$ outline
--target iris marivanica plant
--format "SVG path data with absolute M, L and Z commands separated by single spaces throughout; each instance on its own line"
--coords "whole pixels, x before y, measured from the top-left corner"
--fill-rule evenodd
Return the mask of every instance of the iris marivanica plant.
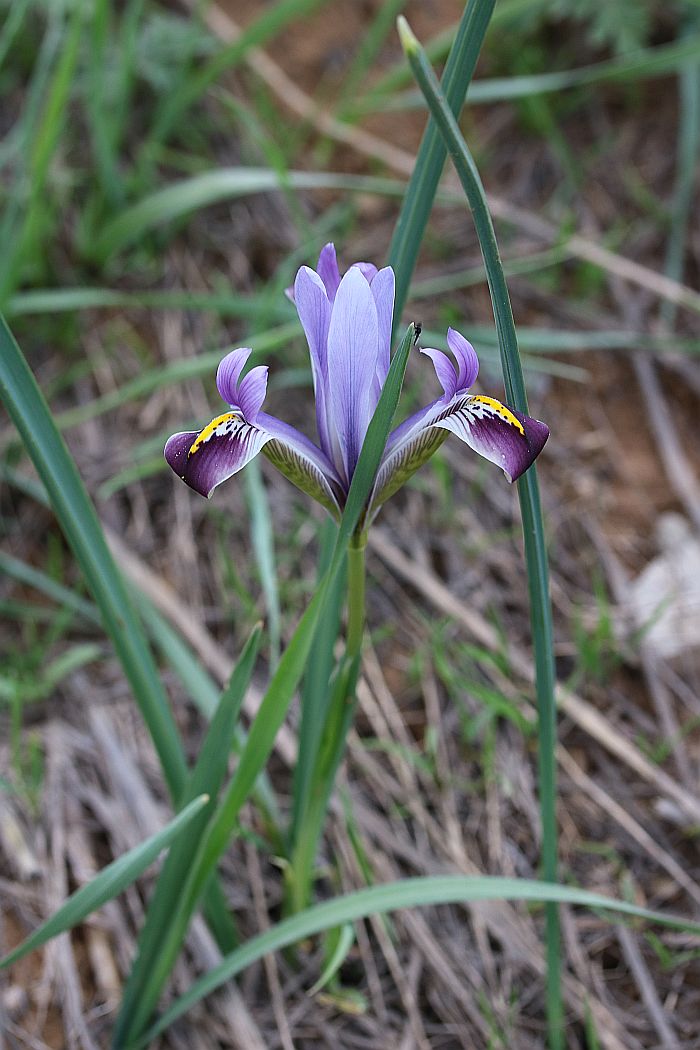
M 356 262 L 341 279 L 333 243 L 322 249 L 316 271 L 302 265 L 288 294 L 294 301 L 309 345 L 315 397 L 318 446 L 291 425 L 261 411 L 266 392 L 268 367 L 258 366 L 241 376 L 252 349 L 243 347 L 230 352 L 220 363 L 216 378 L 219 394 L 230 407 L 199 431 L 174 434 L 165 445 L 165 458 L 177 475 L 200 494 L 208 497 L 216 487 L 242 468 L 261 451 L 289 480 L 317 500 L 337 519 L 342 511 L 369 423 L 378 402 L 389 368 L 394 295 L 394 272 L 389 266 L 379 270 L 370 263 Z M 365 512 L 363 526 L 367 528 L 384 502 L 436 451 L 451 432 L 503 470 L 509 481 L 517 479 L 532 463 L 549 437 L 546 424 L 509 408 L 492 397 L 468 393 L 478 374 L 478 358 L 472 346 L 459 332 L 449 328 L 446 339 L 455 362 L 440 350 L 427 348 L 420 351 L 431 359 L 444 394 L 400 424 L 389 436 Z

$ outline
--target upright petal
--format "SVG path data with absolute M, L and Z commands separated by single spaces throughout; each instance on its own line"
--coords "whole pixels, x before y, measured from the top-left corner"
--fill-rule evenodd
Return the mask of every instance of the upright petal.
M 328 336 L 328 365 L 330 400 L 329 427 L 337 431 L 340 441 L 346 482 L 352 476 L 373 410 L 372 391 L 377 365 L 378 343 L 378 321 L 375 300 L 368 283 L 357 268 L 351 268 L 342 279 L 333 307 Z
M 374 264 L 362 261 L 359 261 L 352 264 L 351 268 L 355 268 L 360 271 L 368 282 L 371 284 L 378 271 L 377 267 Z
M 420 352 L 429 357 L 432 361 L 437 377 L 443 388 L 445 398 L 448 400 L 452 398 L 458 388 L 458 374 L 452 362 L 445 353 L 439 350 L 431 348 L 422 348 Z
M 458 368 L 456 389 L 462 393 L 473 385 L 478 375 L 479 365 L 477 354 L 473 347 L 458 331 L 449 326 L 447 334 L 447 340 L 448 346 L 457 360 Z
M 395 292 L 395 278 L 393 268 L 385 267 L 377 272 L 370 285 L 377 311 L 378 325 L 378 350 L 376 375 L 380 394 L 387 376 L 390 363 L 391 341 Z
M 317 265 L 317 272 L 325 288 L 328 298 L 331 302 L 335 297 L 340 281 L 340 276 L 334 243 L 330 242 L 323 247 L 320 254 Z
M 238 380 L 243 369 L 252 352 L 251 348 L 240 348 L 232 351 L 223 358 L 218 367 L 216 378 L 217 388 L 222 399 L 229 404 L 237 404 L 237 396 Z
M 247 422 L 254 424 L 266 395 L 268 371 L 268 366 L 257 366 L 247 373 L 245 377 L 239 382 L 237 392 L 237 399 L 234 403 L 241 411 Z
M 304 266 L 299 269 L 295 282 L 295 303 L 309 346 L 316 405 L 317 426 L 322 449 L 329 455 L 331 454 L 331 439 L 329 430 L 327 342 L 331 313 L 331 306 L 324 283 L 316 272 Z

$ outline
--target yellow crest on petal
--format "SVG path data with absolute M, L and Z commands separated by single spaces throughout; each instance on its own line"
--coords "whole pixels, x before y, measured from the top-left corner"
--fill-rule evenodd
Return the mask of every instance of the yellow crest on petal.
M 525 436 L 524 427 L 514 414 L 505 406 L 497 400 L 488 396 L 476 395 L 469 398 L 470 405 L 473 406 L 475 403 L 482 404 L 506 422 L 515 427 L 522 436 Z
M 188 456 L 194 455 L 200 448 L 204 444 L 213 437 L 222 437 L 232 432 L 234 428 L 234 424 L 242 421 L 242 415 L 237 412 L 227 412 L 213 419 L 197 436 L 189 450 Z

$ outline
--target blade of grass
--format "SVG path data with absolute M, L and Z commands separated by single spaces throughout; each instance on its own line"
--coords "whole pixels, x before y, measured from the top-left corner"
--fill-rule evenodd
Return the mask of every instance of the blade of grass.
M 156 116 L 152 129 L 142 148 L 137 164 L 142 180 L 150 169 L 159 148 L 198 100 L 215 81 L 242 61 L 251 48 L 262 46 L 275 36 L 292 20 L 306 17 L 328 0 L 278 0 L 242 31 L 237 39 L 220 50 L 201 68 L 183 72 L 180 86 L 167 97 Z
M 256 459 L 244 473 L 244 482 L 247 506 L 250 517 L 250 534 L 265 601 L 269 642 L 270 667 L 274 668 L 279 660 L 281 636 L 281 617 L 273 535 L 269 505 L 259 463 Z
M 74 78 L 85 19 L 85 11 L 79 3 L 74 9 L 62 51 L 48 89 L 42 116 L 30 151 L 28 167 L 28 196 L 20 228 L 12 242 L 13 250 L 3 253 L 0 263 L 0 305 L 4 302 L 27 252 L 31 249 L 39 234 L 39 217 L 47 206 L 44 190 L 50 164 L 63 130 L 67 109 L 67 104 Z
M 103 625 L 111 640 L 153 741 L 171 797 L 176 806 L 186 782 L 187 766 L 179 735 L 152 655 L 122 578 L 109 551 L 99 520 L 72 458 L 54 422 L 49 408 L 23 355 L 5 322 L 0 315 L 0 397 L 19 432 L 47 493 L 60 526 L 77 559 L 92 595 L 99 608 Z M 213 919 L 218 913 L 217 928 L 223 927 L 226 913 L 221 908 L 222 895 L 216 883 L 207 902 L 207 915 Z
M 536 470 L 531 467 L 518 482 L 527 572 L 535 660 L 538 713 L 538 742 L 539 784 L 543 839 L 542 850 L 543 878 L 552 883 L 557 881 L 558 856 L 556 810 L 556 713 L 552 618 L 549 594 L 549 575 L 542 514 Z M 404 19 L 399 19 L 399 28 L 402 44 L 415 77 L 452 159 L 472 212 L 486 269 L 499 341 L 507 398 L 520 412 L 527 413 L 528 407 L 513 315 L 494 230 L 479 174 L 454 117 L 421 47 Z M 550 902 L 546 907 L 547 1004 L 548 1035 L 551 1050 L 563 1048 L 563 1003 L 562 999 L 559 920 L 557 905 Z
M 61 933 L 76 926 L 105 903 L 115 897 L 134 881 L 157 857 L 161 851 L 173 843 L 202 811 L 208 801 L 207 795 L 200 795 L 192 800 L 166 827 L 104 868 L 94 879 L 71 895 L 57 911 L 18 946 L 0 960 L 0 968 L 5 968 Z
M 184 794 L 184 803 L 204 793 L 210 800 L 191 825 L 187 836 L 173 846 L 165 863 L 148 906 L 145 923 L 139 936 L 137 954 L 125 986 L 113 1037 L 117 1045 L 122 1038 L 132 1017 L 138 1015 L 142 985 L 156 964 L 163 929 L 169 925 L 192 861 L 213 811 L 225 775 L 241 705 L 250 680 L 260 647 L 261 629 L 259 624 L 253 631 L 235 667 L 228 685 L 221 695 Z
M 683 259 L 692 202 L 698 157 L 700 153 L 700 63 L 688 63 L 679 74 L 680 106 L 680 117 L 677 142 L 677 166 L 671 227 L 667 244 L 664 273 L 679 282 L 683 274 Z M 677 313 L 677 304 L 669 301 L 663 301 L 661 307 L 661 318 L 670 329 L 674 326 Z
M 434 201 L 447 153 L 433 118 L 431 118 L 422 139 L 411 178 L 402 204 L 389 251 L 389 262 L 396 272 L 396 289 L 394 315 L 394 325 L 398 324 L 401 318 L 422 238 Z M 478 57 L 495 5 L 495 0 L 470 0 L 466 7 L 445 67 L 443 78 L 444 91 L 452 112 L 457 113 L 461 109 L 476 66 Z
M 104 625 L 111 638 L 153 739 L 171 795 L 176 800 L 185 782 L 186 766 L 182 748 L 156 668 L 121 577 L 108 550 L 99 521 L 72 459 L 54 423 L 49 409 L 32 373 L 4 321 L 0 317 L 0 396 L 16 426 L 49 496 L 54 511 L 100 609 Z
M 311 652 L 301 694 L 301 718 L 298 736 L 298 759 L 294 769 L 292 793 L 293 803 L 288 849 L 291 854 L 300 832 L 303 816 L 306 812 L 312 776 L 329 698 L 328 688 L 334 665 L 334 647 L 340 631 L 341 615 L 345 592 L 344 573 L 338 573 L 330 592 L 324 617 L 320 622 Z M 318 571 L 318 585 L 320 586 L 329 566 L 335 543 L 336 529 L 330 520 L 325 526 L 322 537 Z
M 226 168 L 203 173 L 172 184 L 147 196 L 119 214 L 102 229 L 90 249 L 96 262 L 103 263 L 114 254 L 156 227 L 218 202 L 248 195 L 281 189 L 278 173 L 265 168 Z M 367 176 L 357 176 L 318 172 L 288 171 L 285 177 L 285 185 L 300 189 L 339 189 L 351 192 L 370 193 L 392 196 L 403 196 L 404 185 L 400 180 Z
M 666 913 L 642 908 L 630 903 L 583 890 L 528 880 L 486 876 L 447 875 L 408 879 L 383 885 L 375 885 L 319 904 L 270 928 L 233 952 L 216 967 L 193 984 L 187 992 L 173 1003 L 153 1027 L 127 1049 L 134 1050 L 146 1045 L 198 1002 L 255 961 L 273 952 L 329 929 L 370 916 L 419 907 L 482 901 L 521 901 L 566 903 L 630 916 L 695 933 L 700 932 L 700 924 Z
M 598 63 L 572 69 L 541 74 L 486 78 L 471 83 L 466 98 L 470 105 L 509 101 L 539 94 L 549 94 L 596 84 L 636 82 L 671 75 L 697 54 L 700 47 L 700 36 L 695 35 L 673 43 L 645 49 Z M 420 92 L 410 91 L 393 98 L 383 105 L 379 102 L 373 107 L 388 111 L 418 108 L 425 104 Z
M 198 901 L 234 831 L 239 814 L 268 758 L 295 691 L 307 665 L 319 618 L 325 611 L 328 593 L 343 564 L 348 543 L 358 527 L 380 462 L 396 410 L 415 330 L 411 324 L 393 358 L 383 390 L 368 429 L 353 477 L 336 538 L 335 546 L 327 574 L 301 618 L 293 635 L 278 664 L 249 733 L 247 742 L 233 776 L 213 816 L 198 852 L 191 865 L 186 883 L 181 889 L 176 909 L 162 933 L 154 964 L 142 983 L 139 996 L 120 1030 L 120 1039 L 113 1044 L 118 1050 L 137 1038 L 152 1014 L 164 983 L 174 964 Z

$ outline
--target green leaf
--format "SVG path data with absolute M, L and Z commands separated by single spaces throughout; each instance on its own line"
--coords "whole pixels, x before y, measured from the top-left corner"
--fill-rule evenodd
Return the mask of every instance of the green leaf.
M 392 424 L 414 335 L 414 327 L 410 326 L 392 360 L 387 378 L 361 450 L 340 524 L 328 572 L 303 615 L 275 671 L 251 728 L 234 774 L 211 820 L 196 856 L 192 861 L 186 882 L 181 888 L 176 909 L 171 915 L 167 928 L 162 928 L 157 956 L 130 1017 L 120 1029 L 115 1047 L 121 1047 L 139 1035 L 139 1030 L 154 1007 L 163 985 L 175 962 L 194 910 L 236 826 L 238 816 L 270 754 L 276 737 L 307 664 L 319 618 L 325 611 L 328 595 L 344 561 L 347 546 L 361 519 Z
M 56 912 L 26 939 L 0 961 L 0 968 L 5 968 L 51 939 L 82 922 L 86 917 L 123 891 L 156 859 L 160 852 L 178 838 L 204 808 L 209 800 L 205 794 L 194 799 L 163 829 L 107 866 L 90 882 L 72 894 Z
M 556 769 L 556 713 L 552 618 L 549 594 L 549 572 L 537 475 L 534 465 L 518 481 L 529 595 L 535 662 L 538 711 L 538 733 L 539 789 L 543 831 L 542 857 L 544 878 L 552 884 L 557 881 Z M 494 229 L 480 177 L 453 113 L 444 97 L 422 49 L 405 21 L 400 19 L 402 42 L 414 75 L 430 109 L 432 116 L 450 154 L 471 209 L 485 265 L 498 337 L 507 398 L 520 412 L 527 413 L 528 404 L 511 305 Z M 547 1010 L 550 1050 L 559 1050 L 563 1045 L 563 1010 L 561 988 L 560 942 L 558 911 L 554 902 L 546 907 L 547 985 Z
M 422 238 L 432 208 L 447 152 L 434 120 L 431 118 L 424 133 L 390 246 L 389 261 L 396 273 L 395 324 L 399 323 L 406 299 Z M 452 112 L 457 113 L 461 110 L 476 64 L 495 4 L 495 0 L 469 0 L 463 15 L 443 73 L 443 87 Z
M 409 879 L 371 887 L 321 903 L 272 927 L 229 954 L 222 962 L 193 984 L 189 990 L 174 1003 L 144 1036 L 127 1049 L 134 1050 L 147 1044 L 206 996 L 254 962 L 266 955 L 331 928 L 378 914 L 384 914 L 403 909 L 453 903 L 505 900 L 564 903 L 615 912 L 644 919 L 699 934 L 700 924 L 667 913 L 657 912 L 595 893 L 570 887 L 521 879 L 481 876 L 446 875 Z
M 176 800 L 185 783 L 186 765 L 179 737 L 152 657 L 123 581 L 109 551 L 96 513 L 68 450 L 54 423 L 48 406 L 20 350 L 5 323 L 0 316 L 0 396 L 16 426 L 49 496 L 54 512 L 83 572 L 150 732 L 172 797 Z
M 170 185 L 149 195 L 125 210 L 103 228 L 92 247 L 96 261 L 103 261 L 150 230 L 200 209 L 222 201 L 283 188 L 278 172 L 263 168 L 228 168 L 203 173 Z M 402 196 L 405 184 L 395 179 L 325 173 L 288 171 L 284 177 L 284 188 L 307 189 L 337 189 L 353 192 L 373 193 L 392 196 Z
M 161 940 L 175 913 L 193 858 L 196 854 L 210 818 L 225 774 L 241 705 L 251 677 L 260 646 L 261 628 L 259 624 L 253 631 L 232 674 L 229 684 L 222 694 L 185 790 L 184 803 L 205 792 L 210 800 L 198 815 L 187 836 L 171 849 L 149 904 L 145 924 L 139 937 L 138 952 L 127 981 L 114 1034 L 114 1041 L 118 1045 L 132 1027 L 137 1031 L 139 1025 L 147 1020 L 156 1002 L 159 989 L 152 977 L 157 970 Z

